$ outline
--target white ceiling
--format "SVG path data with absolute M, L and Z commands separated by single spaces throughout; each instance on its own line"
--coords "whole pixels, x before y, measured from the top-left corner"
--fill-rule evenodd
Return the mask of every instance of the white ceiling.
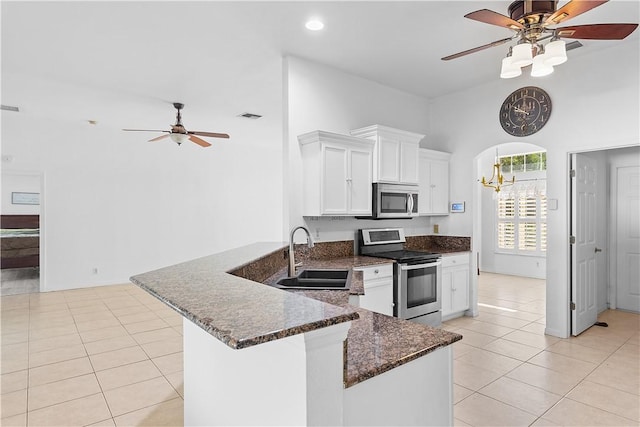
M 449 62 L 441 61 L 440 57 L 510 36 L 509 30 L 466 19 L 462 15 L 485 7 L 506 15 L 510 1 L 436 1 L 240 2 L 159 2 L 154 1 L 134 2 L 2 2 L 2 6 L 2 104 L 14 105 L 49 116 L 82 114 L 80 118 L 112 121 L 119 127 L 159 126 L 173 119 L 173 111 L 159 123 L 142 111 L 132 112 L 132 104 L 154 115 L 172 109 L 167 103 L 180 100 L 194 109 L 234 116 L 245 111 L 264 114 L 272 94 L 264 87 L 274 83 L 263 78 L 266 70 L 278 69 L 282 56 L 293 55 L 341 69 L 398 89 L 431 98 L 498 80 L 500 61 L 508 51 L 504 45 Z M 570 21 L 567 25 L 613 22 L 639 22 L 639 1 L 613 0 Z M 613 44 L 627 44 L 637 50 L 639 30 L 623 41 L 582 41 L 584 47 L 570 52 L 569 56 L 592 55 Z M 304 22 L 314 15 L 325 21 L 325 30 L 313 33 L 304 28 Z

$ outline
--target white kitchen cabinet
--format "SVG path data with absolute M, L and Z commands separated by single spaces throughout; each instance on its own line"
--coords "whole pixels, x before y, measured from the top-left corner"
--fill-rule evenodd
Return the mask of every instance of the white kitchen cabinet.
M 353 137 L 322 131 L 314 131 L 298 137 L 301 149 L 303 170 L 303 216 L 361 216 L 371 216 L 372 198 L 372 168 L 373 142 L 366 139 Z
M 379 125 L 375 125 L 350 131 L 350 135 L 370 139 L 375 141 L 373 160 L 373 182 L 412 184 L 418 184 L 419 173 L 418 168 L 419 141 L 425 136 L 423 135 Z
M 460 315 L 470 307 L 469 300 L 469 292 L 470 256 L 469 252 L 464 254 L 446 255 L 442 257 L 442 315 L 444 321 Z
M 449 162 L 450 154 L 448 153 L 425 149 L 420 149 L 419 154 L 419 191 L 418 206 L 420 215 L 448 215 L 449 211 Z
M 364 295 L 360 295 L 358 299 L 358 306 L 365 309 L 391 316 L 393 316 L 393 264 L 388 264 L 363 267 L 358 267 L 354 269 L 363 272 Z

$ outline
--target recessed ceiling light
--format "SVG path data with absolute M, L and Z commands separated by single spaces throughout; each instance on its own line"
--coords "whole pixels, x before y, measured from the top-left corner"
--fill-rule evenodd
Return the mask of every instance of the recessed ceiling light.
M 314 31 L 318 31 L 323 29 L 324 27 L 324 23 L 317 19 L 312 19 L 308 21 L 307 21 L 305 25 L 305 27 L 309 30 Z

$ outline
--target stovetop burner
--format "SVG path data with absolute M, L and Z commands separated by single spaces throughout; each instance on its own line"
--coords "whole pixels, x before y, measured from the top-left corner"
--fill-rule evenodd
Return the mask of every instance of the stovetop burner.
M 392 259 L 400 263 L 408 263 L 425 262 L 439 259 L 441 254 L 424 251 L 410 250 L 404 248 L 405 239 L 404 230 L 400 228 L 388 228 L 386 229 L 367 229 L 359 230 L 359 250 L 360 254 L 383 258 Z
M 399 262 L 422 261 L 434 260 L 439 258 L 442 256 L 440 254 L 436 253 L 421 251 L 406 250 L 402 249 L 403 250 L 398 250 L 381 252 L 373 253 L 369 255 L 379 257 L 395 260 Z

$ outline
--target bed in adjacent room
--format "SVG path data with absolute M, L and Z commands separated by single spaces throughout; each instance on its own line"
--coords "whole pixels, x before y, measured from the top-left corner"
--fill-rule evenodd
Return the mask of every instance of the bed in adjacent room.
M 37 267 L 40 265 L 39 254 L 40 239 L 39 232 L 39 215 L 2 215 L 0 228 L 1 256 L 1 269 L 7 269 Z

